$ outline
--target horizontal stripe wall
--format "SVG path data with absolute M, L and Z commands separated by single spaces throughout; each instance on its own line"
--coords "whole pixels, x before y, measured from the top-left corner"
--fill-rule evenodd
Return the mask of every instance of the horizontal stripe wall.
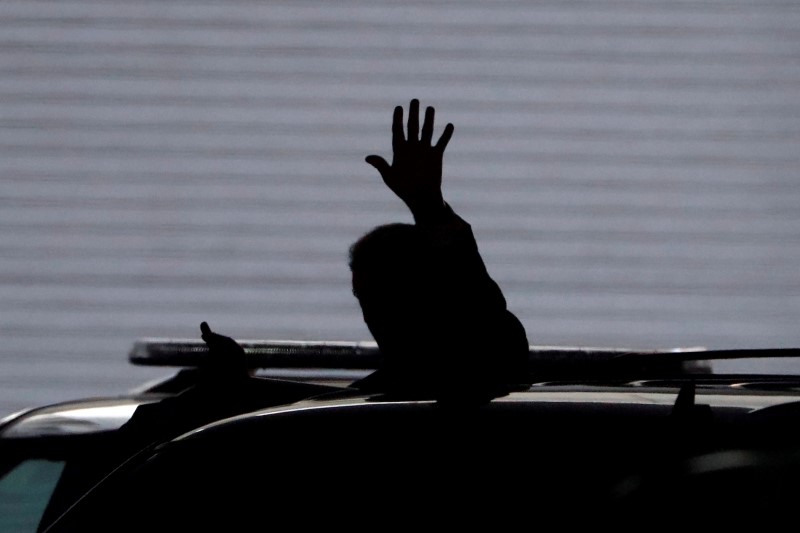
M 125 354 L 135 339 L 148 336 L 198 337 L 200 321 L 237 338 L 369 340 L 350 287 L 346 259 L 348 244 L 376 224 L 411 219 L 363 158 L 371 153 L 389 156 L 392 108 L 415 97 L 437 108 L 437 133 L 449 120 L 456 128 L 445 158 L 445 194 L 455 209 L 472 223 L 487 264 L 535 344 L 663 348 L 700 345 L 715 348 L 800 346 L 800 175 L 800 2 L 733 0 L 475 1 L 429 2 L 73 1 L 7 1 L 0 4 L 0 371 L 0 415 L 22 407 L 85 395 L 118 392 L 163 372 L 128 367 Z

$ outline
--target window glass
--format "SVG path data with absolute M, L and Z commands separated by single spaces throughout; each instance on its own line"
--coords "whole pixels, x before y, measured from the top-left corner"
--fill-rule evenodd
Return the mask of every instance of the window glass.
M 65 465 L 64 461 L 53 461 L 42 459 L 31 459 L 23 461 L 6 473 L 0 480 L 0 531 L 10 533 L 36 532 L 41 517 L 57 484 Z

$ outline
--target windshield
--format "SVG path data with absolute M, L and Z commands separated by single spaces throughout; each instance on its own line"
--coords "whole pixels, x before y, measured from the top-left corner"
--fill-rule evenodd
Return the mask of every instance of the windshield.
M 0 221 L 1 336 L 0 414 L 53 401 L 121 391 L 161 372 L 129 367 L 125 358 L 132 340 L 143 337 L 199 338 L 198 324 L 205 319 L 235 339 L 373 340 L 352 291 L 346 254 L 352 242 L 378 224 L 411 221 L 411 215 L 363 159 L 372 153 L 390 157 L 392 109 L 415 98 L 437 108 L 436 139 L 448 122 L 456 126 L 443 161 L 446 200 L 472 227 L 485 264 L 534 345 L 665 349 L 700 346 L 718 349 L 800 346 L 800 289 L 795 268 L 800 258 L 800 120 L 800 5 L 774 1 L 430 2 L 351 2 L 4 2 L 0 8 Z M 800 363 L 784 359 L 776 368 L 794 372 Z

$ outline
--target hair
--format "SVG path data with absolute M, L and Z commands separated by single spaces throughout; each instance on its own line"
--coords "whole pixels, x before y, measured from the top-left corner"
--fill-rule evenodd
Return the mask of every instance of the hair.
M 404 280 L 417 281 L 430 274 L 430 244 L 418 227 L 411 224 L 394 223 L 379 226 L 364 235 L 351 245 L 349 252 L 349 266 L 351 271 L 369 275 L 369 288 L 378 288 Z

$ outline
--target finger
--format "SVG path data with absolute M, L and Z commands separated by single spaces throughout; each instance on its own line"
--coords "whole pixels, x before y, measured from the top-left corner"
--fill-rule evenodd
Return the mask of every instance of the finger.
M 207 322 L 203 321 L 200 326 L 201 332 L 203 336 L 204 337 L 211 334 L 212 333 L 210 328 Z
M 429 106 L 426 109 L 424 120 L 422 128 L 420 141 L 426 145 L 430 145 L 432 141 L 434 122 L 434 118 L 435 112 L 433 107 Z
M 365 158 L 366 162 L 378 170 L 382 177 L 387 176 L 391 168 L 389 164 L 383 157 L 375 155 L 370 155 Z
M 416 99 L 412 99 L 409 106 L 408 127 L 408 141 L 417 141 L 419 133 L 419 101 Z
M 392 142 L 393 150 L 397 151 L 402 148 L 402 146 L 405 141 L 403 126 L 403 110 L 402 106 L 396 106 L 394 110 L 392 128 Z
M 448 123 L 445 128 L 442 134 L 437 143 L 435 148 L 441 152 L 444 151 L 452 136 L 454 129 L 453 123 Z

